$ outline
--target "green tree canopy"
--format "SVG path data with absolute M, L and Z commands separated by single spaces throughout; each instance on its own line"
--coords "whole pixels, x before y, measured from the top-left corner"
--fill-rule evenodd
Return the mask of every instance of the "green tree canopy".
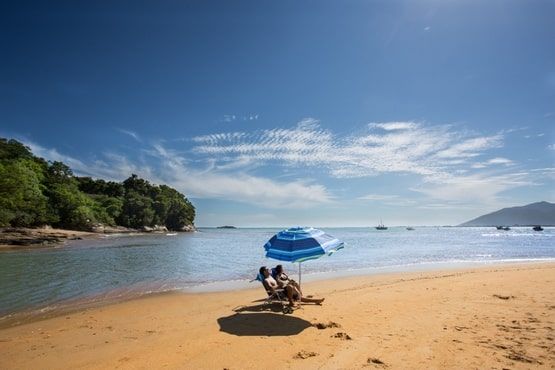
M 154 185 L 134 174 L 121 183 L 88 177 L 76 177 L 68 166 L 59 161 L 49 162 L 34 156 L 29 148 L 16 140 L 0 138 L 0 226 L 36 226 L 45 224 L 72 229 L 87 230 L 97 223 L 138 228 L 145 226 L 164 225 L 169 229 L 178 230 L 194 223 L 195 208 L 183 194 L 166 185 Z

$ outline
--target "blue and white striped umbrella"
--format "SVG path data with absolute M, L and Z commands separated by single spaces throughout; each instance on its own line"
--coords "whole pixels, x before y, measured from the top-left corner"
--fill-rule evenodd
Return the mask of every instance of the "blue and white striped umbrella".
M 310 227 L 293 227 L 279 232 L 270 239 L 265 245 L 266 257 L 289 262 L 299 262 L 299 286 L 301 283 L 301 262 L 312 259 L 316 259 L 327 254 L 330 255 L 344 247 L 344 243 L 321 230 Z
M 272 237 L 265 245 L 266 257 L 289 262 L 303 262 L 312 259 L 316 259 L 326 254 L 330 255 L 340 249 L 344 248 L 344 243 L 321 230 L 310 227 L 295 227 L 281 231 Z

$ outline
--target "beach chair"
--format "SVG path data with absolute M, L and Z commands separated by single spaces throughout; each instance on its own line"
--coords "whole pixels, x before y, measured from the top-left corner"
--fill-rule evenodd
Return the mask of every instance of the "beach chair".
M 259 273 L 256 278 L 251 281 L 260 281 L 265 291 L 267 296 L 264 300 L 264 305 L 270 305 L 278 303 L 282 305 L 282 311 L 284 314 L 293 313 L 293 308 L 289 306 L 287 296 L 287 294 L 284 289 L 275 289 L 274 292 L 267 291 L 263 283 L 264 279 Z

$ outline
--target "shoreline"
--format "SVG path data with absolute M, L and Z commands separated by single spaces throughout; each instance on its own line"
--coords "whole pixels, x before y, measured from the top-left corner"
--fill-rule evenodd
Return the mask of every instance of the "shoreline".
M 480 268 L 356 276 L 304 283 L 305 293 L 327 298 L 322 306 L 307 305 L 290 315 L 283 315 L 279 307 L 262 305 L 263 291 L 259 286 L 245 290 L 209 293 L 165 293 L 76 311 L 0 329 L 0 344 L 3 348 L 1 368 L 103 368 L 107 367 L 136 368 L 259 368 L 261 362 L 268 368 L 389 368 L 552 368 L 555 364 L 555 263 L 485 266 Z
M 260 289 L 258 282 L 247 279 L 238 279 L 230 281 L 217 281 L 177 288 L 176 287 L 160 290 L 154 290 L 150 287 L 138 288 L 132 291 L 115 290 L 96 295 L 91 295 L 55 302 L 45 306 L 32 307 L 25 309 L 0 315 L 0 329 L 25 324 L 93 308 L 97 308 L 162 295 L 180 294 L 191 295 L 202 294 L 200 295 L 236 292 L 241 292 Z M 303 284 L 324 284 L 328 282 L 362 278 L 386 277 L 399 275 L 440 273 L 444 274 L 461 272 L 463 273 L 492 268 L 507 268 L 555 264 L 555 258 L 541 258 L 537 259 L 503 260 L 487 261 L 430 262 L 426 263 L 399 265 L 327 272 L 310 273 L 303 276 Z M 289 274 L 291 278 L 297 279 L 297 274 L 293 272 Z M 149 236 L 153 233 L 144 233 Z
M 79 312 L 123 303 L 169 295 L 204 295 L 238 293 L 260 290 L 260 284 L 256 281 L 239 279 L 232 281 L 218 281 L 186 287 L 154 291 L 150 289 L 137 290 L 132 293 L 119 294 L 119 290 L 112 291 L 101 294 L 82 297 L 55 302 L 45 306 L 40 306 L 4 314 L 0 319 L 0 330 L 7 328 L 53 318 L 71 313 Z M 518 269 L 530 267 L 555 266 L 555 259 L 538 260 L 491 262 L 473 262 L 463 261 L 464 265 L 459 265 L 452 263 L 429 263 L 409 265 L 380 267 L 364 269 L 328 272 L 303 275 L 303 286 L 325 284 L 360 279 L 389 278 L 417 275 L 427 275 L 470 274 L 491 269 Z M 291 273 L 290 278 L 297 279 L 296 273 Z

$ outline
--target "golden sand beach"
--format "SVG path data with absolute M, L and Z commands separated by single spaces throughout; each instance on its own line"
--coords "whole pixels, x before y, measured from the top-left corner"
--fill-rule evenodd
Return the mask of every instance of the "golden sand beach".
M 215 293 L 192 294 L 176 293 L 156 295 L 17 324 L 11 323 L 0 330 L 0 369 L 66 369 L 71 368 L 166 369 L 373 369 L 555 369 L 555 264 L 547 264 L 495 265 L 472 269 L 352 277 L 304 284 L 304 293 L 327 297 L 322 306 L 306 305 L 289 315 L 282 314 L 279 305 L 265 306 L 261 301 L 265 294 L 259 284 L 248 290 Z

